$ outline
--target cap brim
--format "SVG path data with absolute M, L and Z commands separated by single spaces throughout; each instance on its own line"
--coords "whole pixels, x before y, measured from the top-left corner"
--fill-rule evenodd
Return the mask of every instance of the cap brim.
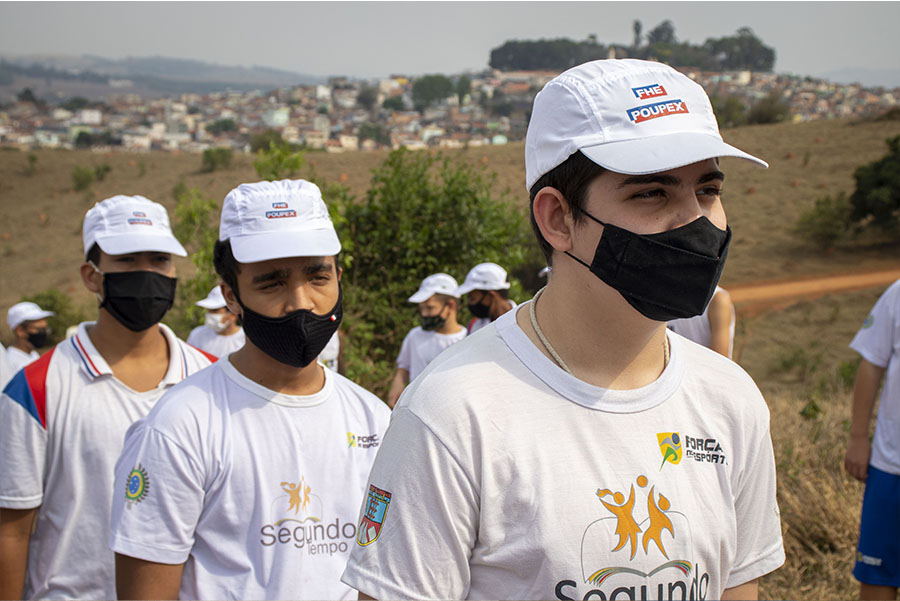
M 413 303 L 418 303 L 425 302 L 435 294 L 435 292 L 424 290 L 426 291 L 420 290 L 415 293 L 415 294 L 408 298 L 408 302 Z
M 119 255 L 137 252 L 165 252 L 184 257 L 188 255 L 186 250 L 174 237 L 153 235 L 128 234 L 102 237 L 97 237 L 96 242 L 103 252 L 112 255 Z
M 338 254 L 342 248 L 334 230 L 329 228 L 311 230 L 300 232 L 294 231 L 272 232 L 240 236 L 235 236 L 230 239 L 233 254 L 236 260 L 242 263 L 252 263 L 282 258 L 302 256 L 332 256 Z
M 223 302 L 212 301 L 207 299 L 205 299 L 196 302 L 195 305 L 206 309 L 218 309 L 228 306 Z
M 768 164 L 764 161 L 730 145 L 715 136 L 693 132 L 681 132 L 638 139 L 613 142 L 580 148 L 583 154 L 599 165 L 613 172 L 631 175 L 642 175 L 663 172 L 713 158 L 724 157 L 734 157 L 744 159 L 766 168 Z

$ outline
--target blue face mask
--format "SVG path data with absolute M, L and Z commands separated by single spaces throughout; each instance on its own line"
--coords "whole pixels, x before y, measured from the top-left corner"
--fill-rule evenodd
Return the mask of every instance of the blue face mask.
M 616 290 L 639 312 L 650 319 L 663 322 L 703 314 L 714 293 L 724 267 L 731 238 L 731 229 L 720 230 L 705 215 L 683 226 L 661 233 L 645 235 L 637 234 L 610 224 L 604 223 L 585 212 L 588 217 L 605 227 L 590 265 L 568 252 L 566 254 L 585 266 L 605 283 Z

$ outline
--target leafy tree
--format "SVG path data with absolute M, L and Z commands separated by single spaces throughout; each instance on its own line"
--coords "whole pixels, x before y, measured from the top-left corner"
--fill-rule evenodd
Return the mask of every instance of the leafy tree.
M 295 150 L 292 146 L 285 144 L 280 145 L 270 142 L 268 149 L 257 151 L 257 157 L 254 162 L 258 175 L 263 180 L 275 181 L 294 176 L 298 173 L 305 163 L 305 156 L 303 151 Z
M 471 93 L 471 80 L 468 75 L 462 74 L 457 80 L 455 88 L 459 105 L 462 107 L 465 97 Z
M 17 96 L 17 100 L 20 102 L 25 102 L 35 104 L 39 104 L 39 101 L 30 88 L 26 87 Z
M 270 129 L 253 135 L 250 140 L 250 149 L 252 153 L 257 153 L 261 150 L 267 150 L 271 145 L 282 146 L 287 144 L 278 130 Z
M 221 147 L 217 148 L 210 148 L 203 151 L 202 156 L 202 163 L 201 170 L 205 172 L 211 172 L 220 169 L 227 169 L 231 164 L 233 157 L 233 152 L 230 148 Z
M 704 45 L 709 54 L 713 56 L 717 62 L 717 69 L 726 70 L 733 70 L 746 69 L 754 71 L 772 71 L 775 61 L 775 50 L 763 44 L 748 27 L 739 28 L 734 36 L 717 39 L 708 39 Z
M 213 135 L 218 135 L 224 132 L 237 131 L 237 123 L 231 118 L 217 120 L 205 128 L 207 132 Z
M 213 245 L 218 236 L 219 204 L 215 200 L 202 194 L 198 188 L 189 188 L 180 180 L 172 192 L 176 202 L 173 224 L 173 232 L 178 240 L 183 243 L 195 268 L 195 274 L 190 278 L 179 278 L 174 306 L 166 316 L 165 321 L 180 337 L 186 338 L 192 328 L 203 322 L 204 310 L 193 303 L 205 297 L 209 291 L 218 281 L 213 265 Z
M 424 76 L 415 80 L 412 90 L 412 96 L 414 105 L 417 111 L 423 111 L 436 101 L 444 99 L 451 95 L 454 89 L 453 83 L 445 75 L 438 74 Z
M 90 102 L 87 98 L 76 96 L 68 99 L 60 105 L 62 108 L 71 112 L 75 112 L 90 106 Z
M 363 84 L 360 88 L 357 98 L 357 103 L 363 108 L 368 111 L 371 111 L 374 107 L 377 101 L 378 94 L 378 90 L 376 87 L 365 84 Z
M 380 145 L 390 147 L 392 143 L 391 138 L 389 134 L 382 125 L 370 122 L 366 122 L 359 127 L 358 136 L 361 140 L 371 139 Z
M 859 167 L 854 173 L 856 188 L 850 198 L 852 206 L 851 219 L 864 225 L 871 225 L 893 234 L 900 232 L 900 135 L 886 140 L 888 147 L 888 153 L 880 159 Z
M 794 231 L 811 242 L 820 249 L 827 249 L 833 247 L 847 235 L 852 211 L 852 207 L 844 191 L 835 196 L 825 196 L 816 200 L 813 208 L 803 213 L 794 226 Z
M 677 42 L 675 35 L 675 31 L 673 23 L 669 20 L 665 20 L 647 33 L 647 41 L 648 45 L 652 46 L 659 43 L 666 44 L 676 44 Z
M 405 108 L 403 100 L 401 96 L 394 96 L 385 99 L 382 104 L 382 107 L 389 110 L 397 111 L 401 111 Z
M 633 22 L 633 49 L 637 49 L 641 47 L 642 31 L 643 27 L 641 21 L 636 18 Z
M 784 121 L 789 117 L 790 111 L 790 107 L 786 102 L 782 100 L 781 95 L 776 91 L 774 91 L 766 97 L 758 101 L 752 106 L 747 115 L 747 123 L 752 124 L 765 124 L 778 123 Z
M 721 97 L 713 95 L 710 99 L 720 128 L 731 127 L 736 127 L 747 124 L 747 107 L 738 97 L 734 96 Z
M 535 247 L 524 213 L 506 198 L 496 196 L 495 175 L 437 154 L 400 149 L 390 153 L 382 165 L 375 169 L 366 196 L 358 200 L 350 196 L 344 187 L 322 187 L 344 249 L 341 254 L 345 305 L 343 330 L 347 336 L 346 355 L 348 376 L 378 394 L 386 392 L 402 338 L 415 323 L 415 311 L 406 300 L 425 276 L 442 270 L 460 279 L 475 264 L 485 261 L 497 261 L 510 270 L 525 261 L 526 248 Z
M 507 41 L 501 46 L 492 50 L 489 63 L 492 68 L 508 71 L 513 70 L 564 70 L 587 61 L 606 57 L 608 50 L 604 45 L 587 41 L 579 43 L 562 37 L 561 39 L 532 41 L 526 40 L 517 40 Z

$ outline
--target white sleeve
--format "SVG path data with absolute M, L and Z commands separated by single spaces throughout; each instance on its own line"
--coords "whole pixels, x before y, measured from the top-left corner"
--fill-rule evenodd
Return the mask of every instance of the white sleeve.
M 469 558 L 477 537 L 479 496 L 476 485 L 453 454 L 417 416 L 403 407 L 396 409 L 371 471 L 361 511 L 357 539 L 342 578 L 342 582 L 378 599 L 462 599 L 468 594 L 470 581 Z
M 896 309 L 898 292 L 900 288 L 895 284 L 880 297 L 851 343 L 850 347 L 857 352 L 866 360 L 879 367 L 887 367 L 893 350 L 895 330 L 897 326 Z
M 0 507 L 11 509 L 31 509 L 42 505 L 46 465 L 47 432 L 43 423 L 44 419 L 42 401 L 36 403 L 23 370 L 19 370 L 7 385 L 0 397 Z
M 401 346 L 401 348 L 396 361 L 396 367 L 409 371 L 411 366 L 411 332 L 405 336 Z
M 155 428 L 139 422 L 127 432 L 123 452 L 115 467 L 115 483 L 109 544 L 114 552 L 149 561 L 167 564 L 180 564 L 186 562 L 194 543 L 194 534 L 202 510 L 204 497 L 204 477 L 198 461 L 181 446 Z
M 744 472 L 740 477 L 735 496 L 736 534 L 736 552 L 734 564 L 726 580 L 726 588 L 731 588 L 750 581 L 773 571 L 785 562 L 780 516 L 776 495 L 776 474 L 774 456 L 769 429 L 766 427 L 762 437 L 754 446 L 749 448 L 750 453 L 744 466 Z

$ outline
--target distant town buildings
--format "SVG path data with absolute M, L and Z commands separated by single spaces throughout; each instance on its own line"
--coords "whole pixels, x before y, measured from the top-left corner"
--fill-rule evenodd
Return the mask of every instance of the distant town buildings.
M 87 145 L 140 152 L 153 150 L 199 152 L 216 146 L 249 152 L 252 136 L 271 130 L 278 131 L 285 141 L 326 152 L 368 151 L 383 148 L 455 148 L 499 144 L 524 138 L 533 97 L 556 72 L 488 72 L 466 75 L 472 83 L 462 97 L 456 92 L 420 111 L 413 110 L 413 79 L 399 74 L 379 81 L 355 81 L 334 77 L 325 85 L 300 86 L 267 91 L 187 94 L 165 99 L 146 99 L 133 95 L 109 95 L 104 103 L 74 110 L 21 100 L 0 110 L 0 145 L 22 148 L 70 148 Z M 898 104 L 900 89 L 869 89 L 856 85 L 841 85 L 813 78 L 744 71 L 715 73 L 683 70 L 704 86 L 712 97 L 735 97 L 748 107 L 773 93 L 789 106 L 791 120 L 800 121 L 845 117 L 862 118 L 877 115 Z

